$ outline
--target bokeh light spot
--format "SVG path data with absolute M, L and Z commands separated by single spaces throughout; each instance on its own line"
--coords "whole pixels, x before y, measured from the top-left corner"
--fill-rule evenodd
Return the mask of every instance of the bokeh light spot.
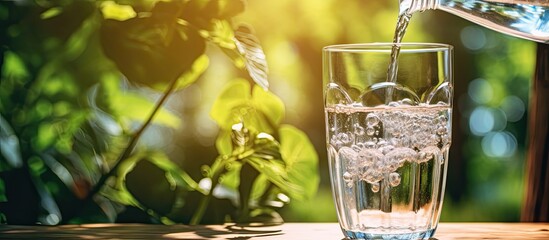
M 479 136 L 483 136 L 491 131 L 494 127 L 495 121 L 493 113 L 489 108 L 480 106 L 474 109 L 470 116 L 469 121 L 469 125 L 471 132 L 475 135 Z
M 494 95 L 494 91 L 490 83 L 487 81 L 481 78 L 477 78 L 469 83 L 468 88 L 468 94 L 471 98 L 471 99 L 480 104 L 484 104 L 487 103 L 493 99 Z
M 463 28 L 460 33 L 460 37 L 462 42 L 465 47 L 471 50 L 479 50 L 483 48 L 486 44 L 486 35 L 484 31 L 479 27 L 475 26 L 468 26 L 464 28 Z
M 514 135 L 508 132 L 504 131 L 505 132 L 492 132 L 483 137 L 481 145 L 484 152 L 487 156 L 492 157 L 509 157 L 513 155 L 516 151 L 517 147 L 517 141 Z
M 509 122 L 516 122 L 520 120 L 523 116 L 525 112 L 525 105 L 523 101 L 518 97 L 513 95 L 509 96 L 508 96 L 503 99 L 500 107 L 501 109 L 505 114 Z

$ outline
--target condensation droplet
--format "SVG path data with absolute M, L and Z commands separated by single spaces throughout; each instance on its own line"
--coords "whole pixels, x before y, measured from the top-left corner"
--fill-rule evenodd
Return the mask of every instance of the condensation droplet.
M 376 131 L 375 130 L 373 127 L 367 127 L 366 132 L 368 136 L 372 136 L 374 135 Z
M 371 183 L 371 188 L 372 192 L 376 193 L 379 192 L 380 188 L 380 186 L 378 182 L 373 182 L 375 183 Z
M 343 175 L 343 180 L 346 182 L 351 182 L 352 180 L 352 174 L 348 172 L 345 172 Z
M 366 120 L 366 124 L 367 122 L 368 127 L 372 127 L 376 126 L 379 122 L 380 121 L 378 116 L 376 114 L 370 113 L 371 114 L 367 115 Z
M 399 185 L 401 181 L 401 177 L 398 173 L 394 172 L 392 172 L 391 174 L 390 172 L 389 178 L 389 182 L 392 187 L 395 187 Z
M 365 134 L 365 132 L 364 128 L 357 124 L 355 125 L 355 129 L 354 133 L 359 136 L 361 136 Z
M 353 175 L 351 173 L 347 172 L 346 171 L 343 175 L 343 179 L 347 185 L 347 187 L 352 188 L 353 186 Z

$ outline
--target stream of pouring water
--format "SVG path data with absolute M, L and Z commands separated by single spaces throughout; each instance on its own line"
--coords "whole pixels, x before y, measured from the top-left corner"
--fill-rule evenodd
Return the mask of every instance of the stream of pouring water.
M 400 14 L 398 18 L 394 36 L 390 62 L 387 72 L 387 82 L 396 83 L 397 78 L 398 66 L 398 58 L 400 51 L 400 44 L 405 34 L 408 25 L 412 15 L 405 11 Z M 392 101 L 392 95 L 387 95 L 387 100 Z M 388 104 L 388 102 L 385 103 Z
M 400 44 L 406 32 L 406 30 L 412 16 L 412 14 L 408 12 L 408 9 L 404 9 L 404 11 L 401 11 L 398 18 L 393 40 L 393 45 L 391 51 L 390 61 L 389 66 L 387 72 L 387 82 L 393 83 L 397 83 L 398 67 L 398 59 L 401 47 L 400 48 Z M 383 181 L 381 183 L 380 200 L 380 210 L 384 212 L 391 212 L 392 205 L 391 192 L 391 187 L 389 181 L 388 183 L 389 176 L 385 176 Z M 387 105 L 393 101 L 393 88 L 389 87 L 386 92 L 385 103 Z M 413 167 L 415 172 L 420 173 L 414 168 L 418 168 L 415 163 Z M 411 174 L 415 181 L 420 180 L 415 178 L 415 174 Z M 415 203 L 414 205 L 414 210 L 417 210 Z M 414 198 L 418 195 L 413 193 Z

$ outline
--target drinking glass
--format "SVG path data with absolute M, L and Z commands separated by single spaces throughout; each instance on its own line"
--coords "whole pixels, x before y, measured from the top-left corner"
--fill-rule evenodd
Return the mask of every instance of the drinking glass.
M 323 50 L 323 84 L 328 156 L 333 196 L 340 226 L 346 238 L 354 239 L 427 239 L 433 236 L 437 226 L 443 200 L 451 136 L 451 125 L 453 90 L 452 83 L 452 46 L 432 43 L 371 43 L 327 46 Z M 391 59 L 396 59 L 395 66 L 390 68 Z M 395 50 L 400 50 L 399 56 L 390 53 Z

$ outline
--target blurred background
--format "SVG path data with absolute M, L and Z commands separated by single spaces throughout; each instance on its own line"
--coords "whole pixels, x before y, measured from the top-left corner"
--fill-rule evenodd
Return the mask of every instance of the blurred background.
M 436 42 L 454 45 L 454 76 L 455 90 L 453 124 L 453 137 L 446 189 L 441 221 L 519 221 L 523 192 L 523 185 L 528 99 L 535 58 L 535 43 L 506 36 L 446 13 L 437 11 L 427 11 L 413 16 L 403 42 Z M 247 9 L 234 20 L 252 26 L 265 52 L 269 68 L 270 90 L 282 99 L 286 107 L 285 122 L 295 125 L 309 136 L 319 156 L 320 187 L 315 197 L 302 201 L 292 201 L 279 211 L 285 221 L 324 222 L 337 220 L 331 194 L 325 143 L 321 58 L 322 48 L 327 45 L 349 43 L 382 42 L 392 41 L 398 12 L 398 0 L 322 0 L 278 0 L 274 1 L 248 0 Z M 163 149 L 171 161 L 187 170 L 192 177 L 199 180 L 201 163 L 195 159 L 214 159 L 217 155 L 214 145 L 218 132 L 215 122 L 210 119 L 209 110 L 221 90 L 220 85 L 241 74 L 221 51 L 211 46 L 206 46 L 211 66 L 196 83 L 172 96 L 166 105 L 183 123 L 176 128 L 157 126 L 147 130 L 140 145 Z M 59 81 L 43 86 L 42 92 L 50 92 L 58 98 L 68 99 L 92 87 L 93 69 L 86 71 L 80 71 L 83 77 L 69 83 Z M 44 103 L 36 109 L 38 116 L 42 111 L 53 112 L 76 108 L 70 101 L 61 106 Z M 135 90 L 153 99 L 158 99 L 159 95 L 145 88 Z M 104 64 L 93 61 L 94 55 L 89 53 L 84 60 L 98 68 L 103 68 Z M 71 22 L 59 22 L 54 30 L 62 32 Z M 0 94 L 9 95 L 10 90 L 3 79 Z M 0 17 L 15 14 L 2 7 Z M 7 37 L 16 30 L 4 28 Z M 31 23 L 26 26 L 42 29 L 40 25 Z M 24 9 L 16 14 L 25 14 L 30 9 Z M 82 14 L 74 13 L 76 19 Z M 4 62 L 10 56 L 3 56 Z

